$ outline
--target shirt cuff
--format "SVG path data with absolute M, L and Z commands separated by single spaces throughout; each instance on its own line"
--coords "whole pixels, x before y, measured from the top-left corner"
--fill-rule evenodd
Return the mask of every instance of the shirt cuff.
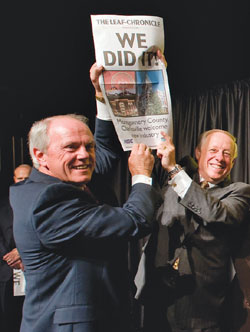
M 190 186 L 192 182 L 192 180 L 187 173 L 183 170 L 182 170 L 179 172 L 169 181 L 168 182 L 172 187 L 179 197 L 183 199 Z
M 137 183 L 142 183 L 150 185 L 152 185 L 152 178 L 141 174 L 136 175 L 132 176 L 132 186 Z
M 98 118 L 102 120 L 110 121 L 112 120 L 108 109 L 107 105 L 97 100 L 96 99 L 97 113 L 97 118 Z

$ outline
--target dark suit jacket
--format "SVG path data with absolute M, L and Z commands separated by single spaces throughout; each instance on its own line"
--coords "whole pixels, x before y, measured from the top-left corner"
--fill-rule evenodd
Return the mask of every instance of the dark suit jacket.
M 180 253 L 179 272 L 181 276 L 181 280 L 174 298 L 174 314 L 175 320 L 182 329 L 207 328 L 219 324 L 222 306 L 230 280 L 230 260 L 235 246 L 240 240 L 236 235 L 241 226 L 249 221 L 250 185 L 243 183 L 230 183 L 226 179 L 222 184 L 203 191 L 194 180 L 184 198 L 180 199 L 171 186 L 167 185 L 163 186 L 164 202 L 158 212 L 159 230 L 151 237 L 150 242 L 145 252 L 147 258 L 147 282 L 151 279 L 154 266 L 165 266 L 182 247 Z M 195 181 L 198 176 L 192 162 L 188 162 L 192 167 L 187 170 Z M 151 289 L 150 296 L 155 292 Z M 185 245 L 181 244 L 185 238 Z M 152 296 L 148 299 L 152 303 Z
M 77 331 L 82 332 L 128 332 L 128 282 L 127 259 L 127 242 L 129 238 L 144 236 L 150 231 L 157 202 L 160 198 L 160 194 L 152 187 L 145 184 L 137 184 L 133 186 L 128 200 L 123 207 L 112 207 L 106 204 L 99 204 L 87 193 L 71 185 L 33 169 L 25 184 L 13 186 L 10 191 L 11 203 L 14 213 L 14 232 L 16 243 L 25 267 L 25 276 L 27 284 L 23 318 L 21 332 Z M 101 138 L 101 148 L 97 136 L 97 164 L 96 171 L 103 173 L 109 169 L 110 158 L 106 149 L 99 153 L 105 144 L 105 137 Z M 99 121 L 98 125 L 113 126 L 106 121 Z M 102 134 L 106 132 L 100 128 Z
M 246 332 L 250 331 L 250 265 L 250 216 L 247 224 L 245 224 L 240 231 L 238 236 L 240 239 L 239 244 L 235 251 L 234 256 L 234 262 L 236 273 L 232 286 L 230 295 L 228 299 L 229 307 L 231 310 L 230 314 L 231 320 L 232 332 Z
M 12 279 L 13 275 L 13 269 L 10 267 L 8 265 L 2 258 L 5 254 L 9 252 L 16 247 L 13 234 L 13 215 L 11 207 L 9 201 L 9 199 L 10 198 L 6 197 L 1 199 L 0 204 L 0 282 L 4 282 L 9 280 Z

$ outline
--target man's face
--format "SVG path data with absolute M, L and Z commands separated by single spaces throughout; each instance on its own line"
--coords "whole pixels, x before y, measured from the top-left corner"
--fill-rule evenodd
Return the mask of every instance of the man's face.
M 216 132 L 209 135 L 206 140 L 201 147 L 201 150 L 196 149 L 196 157 L 198 161 L 199 174 L 206 180 L 212 183 L 216 184 L 224 180 L 231 170 L 233 166 L 234 162 L 234 144 L 231 138 L 227 134 Z
M 40 161 L 40 166 L 39 170 L 45 173 L 60 179 L 60 180 L 73 183 L 80 185 L 90 181 L 95 167 L 95 145 L 94 138 L 89 128 L 85 124 L 78 120 L 71 118 L 60 118 L 52 120 L 48 130 L 49 140 L 49 144 L 46 152 L 44 153 L 39 152 Z
M 28 178 L 30 174 L 31 170 L 31 167 L 30 169 L 27 167 L 23 167 L 21 166 L 17 168 L 16 169 L 14 173 L 14 183 L 16 183 L 24 180 Z

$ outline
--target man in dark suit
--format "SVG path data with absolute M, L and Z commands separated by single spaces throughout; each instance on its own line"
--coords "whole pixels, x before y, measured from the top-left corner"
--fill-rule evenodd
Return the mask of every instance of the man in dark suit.
M 109 148 L 110 143 L 115 141 L 114 130 L 111 122 L 97 119 L 95 135 L 95 139 L 82 116 L 72 115 L 51 117 L 37 122 L 32 126 L 29 135 L 29 147 L 34 167 L 28 180 L 20 185 L 14 185 L 10 191 L 10 199 L 14 214 L 14 236 L 25 268 L 26 290 L 21 328 L 21 332 L 45 331 L 106 332 L 129 332 L 127 248 L 128 238 L 143 236 L 150 232 L 156 208 L 161 196 L 151 184 L 151 173 L 154 163 L 154 159 L 149 148 L 142 143 L 134 146 L 129 159 L 129 168 L 134 182 L 128 199 L 123 207 L 114 207 L 101 203 L 97 192 L 91 193 L 87 184 L 91 184 L 93 172 L 100 174 L 107 172 L 117 157 Z
M 0 255 L 2 259 L 0 261 L 0 331 L 8 331 L 15 332 L 19 331 L 22 314 L 22 307 L 23 297 L 15 296 L 13 294 L 13 269 L 22 269 L 22 263 L 16 247 L 13 235 L 13 214 L 10 206 L 8 197 L 3 197 L 0 202 Z M 15 169 L 13 178 L 15 183 L 19 182 L 29 177 L 31 166 L 25 164 L 21 164 Z
M 230 326 L 225 327 L 222 321 L 223 315 L 223 305 L 231 280 L 231 258 L 236 246 L 241 240 L 237 235 L 239 231 L 249 220 L 250 198 L 250 185 L 243 183 L 231 183 L 229 174 L 234 164 L 237 153 L 237 146 L 234 137 L 226 131 L 214 129 L 203 133 L 196 148 L 195 155 L 199 165 L 189 158 L 184 158 L 177 166 L 175 158 L 175 148 L 170 137 L 163 133 L 164 141 L 158 147 L 157 154 L 166 173 L 167 177 L 163 185 L 164 201 L 158 212 L 158 229 L 151 237 L 142 257 L 145 266 L 141 262 L 136 279 L 138 290 L 137 297 L 144 302 L 144 331 L 170 332 L 211 332 L 230 331 Z M 206 185 L 200 185 L 204 180 Z

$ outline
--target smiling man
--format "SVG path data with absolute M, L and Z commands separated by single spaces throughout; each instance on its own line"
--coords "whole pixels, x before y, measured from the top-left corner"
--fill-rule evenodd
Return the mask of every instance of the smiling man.
M 45 121 L 43 123 L 50 122 L 48 127 L 47 134 L 49 138 L 49 143 L 47 147 L 37 148 L 32 141 L 32 133 L 36 130 L 36 126 L 33 127 L 33 132 L 30 133 L 31 142 L 30 143 L 30 149 L 34 159 L 36 159 L 39 163 L 39 171 L 58 178 L 63 181 L 72 183 L 80 186 L 89 182 L 91 179 L 95 166 L 96 159 L 95 154 L 95 142 L 94 137 L 89 128 L 76 118 L 72 117 L 59 117 Z
M 223 181 L 229 174 L 234 164 L 235 160 L 237 156 L 237 147 L 235 138 L 228 132 L 216 129 L 218 130 L 211 130 L 206 132 L 200 137 L 200 141 L 196 149 L 195 154 L 198 161 L 199 171 L 200 176 L 205 180 L 213 184 L 217 184 Z
M 34 166 L 28 180 L 13 186 L 10 191 L 10 199 L 14 214 L 14 234 L 17 246 L 25 268 L 26 291 L 21 328 L 21 332 L 54 332 L 58 331 L 91 332 L 130 332 L 127 252 L 129 239 L 142 237 L 150 233 L 160 195 L 151 184 L 151 173 L 154 163 L 154 159 L 149 148 L 143 144 L 135 144 L 128 159 L 132 182 L 135 178 L 128 200 L 123 207 L 112 207 L 110 200 L 112 196 L 104 177 L 110 170 L 118 157 L 115 152 L 109 150 L 110 141 L 119 145 L 111 122 L 96 119 L 95 139 L 86 123 L 86 118 L 80 115 L 69 114 L 51 117 L 34 123 L 29 133 L 29 147 Z M 93 194 L 88 187 L 93 189 Z
M 230 183 L 230 172 L 237 156 L 237 147 L 235 138 L 228 132 L 220 129 L 214 129 L 203 133 L 200 138 L 195 153 L 197 164 L 191 157 L 186 157 L 176 165 L 175 147 L 170 137 L 162 132 L 164 141 L 159 144 L 157 154 L 167 177 L 165 182 L 161 183 L 163 189 L 164 201 L 158 212 L 158 231 L 152 235 L 144 252 L 146 256 L 142 261 L 146 262 L 146 270 L 141 262 L 136 279 L 138 289 L 137 297 L 144 301 L 144 332 L 214 332 L 229 331 L 232 326 L 224 324 L 230 320 L 223 315 L 223 306 L 232 276 L 231 260 L 237 246 L 243 240 L 237 236 L 250 219 L 249 211 L 250 207 L 250 185 L 243 183 Z M 146 272 L 146 284 L 140 284 L 140 276 Z M 176 288 L 169 287 L 172 282 L 177 270 Z M 165 178 L 156 174 L 158 179 Z M 171 264 L 175 269 L 170 269 Z

